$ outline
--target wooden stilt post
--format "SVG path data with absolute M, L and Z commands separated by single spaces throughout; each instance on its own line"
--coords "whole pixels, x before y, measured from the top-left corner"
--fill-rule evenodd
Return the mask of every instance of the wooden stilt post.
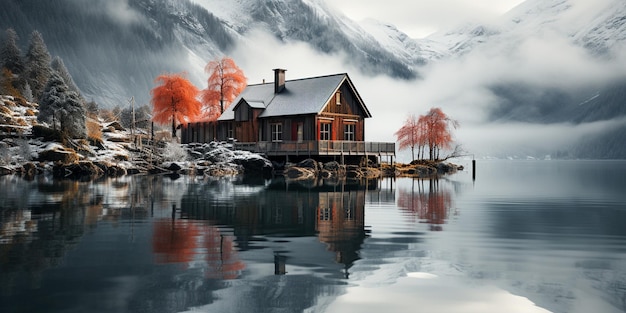
M 472 163 L 472 180 L 475 181 L 476 177 L 476 161 L 473 156 Z

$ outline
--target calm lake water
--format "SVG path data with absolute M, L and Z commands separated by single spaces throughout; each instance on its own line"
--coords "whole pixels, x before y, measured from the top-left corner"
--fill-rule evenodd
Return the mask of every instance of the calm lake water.
M 279 181 L 249 183 L 229 180 L 207 180 L 189 177 L 135 176 L 92 182 L 53 181 L 46 179 L 27 181 L 13 177 L 0 177 L 0 312 L 436 312 L 626 312 L 626 161 L 478 161 L 475 182 L 468 171 L 437 180 L 386 179 L 365 184 L 298 184 Z M 469 169 L 469 161 L 458 161 Z

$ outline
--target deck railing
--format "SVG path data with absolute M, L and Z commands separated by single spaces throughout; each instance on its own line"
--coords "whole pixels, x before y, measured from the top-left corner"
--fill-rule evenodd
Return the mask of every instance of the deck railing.
M 395 155 L 395 143 L 381 142 L 349 141 L 284 141 L 282 142 L 251 142 L 245 143 L 239 142 L 235 143 L 235 148 L 239 150 L 245 150 L 265 154 L 269 156 L 286 155 L 306 155 L 310 156 L 321 155 L 379 155 L 383 156 L 391 155 Z

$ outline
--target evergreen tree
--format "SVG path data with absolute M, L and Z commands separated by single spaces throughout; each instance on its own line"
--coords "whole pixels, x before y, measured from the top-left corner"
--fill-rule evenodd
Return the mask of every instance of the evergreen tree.
M 17 33 L 12 28 L 6 29 L 6 37 L 3 45 L 0 51 L 0 55 L 2 58 L 0 61 L 0 67 L 8 69 L 13 74 L 12 83 L 13 87 L 18 90 L 23 90 L 24 82 L 22 75 L 24 72 L 25 67 L 21 51 L 17 45 L 18 39 Z
M 64 81 L 70 90 L 74 91 L 76 93 L 81 97 L 81 93 L 79 89 L 76 85 L 71 75 L 67 69 L 63 61 L 60 57 L 56 56 L 53 59 L 51 64 L 52 70 L 57 72 Z
M 72 91 L 70 91 L 66 97 L 63 110 L 61 110 L 59 118 L 61 122 L 61 131 L 69 137 L 72 138 L 78 138 L 82 139 L 87 138 L 86 121 L 86 111 L 84 107 L 83 102 L 79 95 Z
M 30 38 L 29 47 L 26 56 L 26 79 L 32 91 L 32 94 L 35 99 L 39 99 L 51 72 L 50 61 L 51 63 L 51 58 L 46 46 L 41 35 L 38 31 L 33 31 Z
M 59 73 L 53 71 L 44 89 L 40 102 L 38 121 L 50 124 L 56 130 L 58 125 L 60 131 L 66 136 L 70 138 L 86 138 L 86 129 L 85 125 L 86 121 L 85 114 L 86 113 L 78 94 L 69 88 Z
M 52 128 L 56 129 L 58 122 L 57 111 L 62 105 L 62 99 L 59 95 L 68 91 L 63 79 L 56 73 L 52 73 L 50 77 L 39 101 L 39 113 L 37 119 L 40 122 L 49 124 Z
M 24 90 L 22 91 L 22 95 L 25 100 L 29 102 L 33 102 L 34 100 L 33 93 L 29 83 L 27 82 L 24 87 Z

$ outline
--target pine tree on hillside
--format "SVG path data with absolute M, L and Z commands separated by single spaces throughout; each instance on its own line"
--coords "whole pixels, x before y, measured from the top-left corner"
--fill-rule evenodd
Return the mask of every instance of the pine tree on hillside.
M 71 138 L 83 139 L 87 138 L 86 121 L 86 112 L 82 100 L 79 95 L 72 91 L 71 90 L 66 98 L 64 110 L 61 111 L 60 119 L 61 123 L 61 131 L 66 134 Z
M 26 56 L 26 61 L 25 65 L 26 73 L 26 79 L 32 91 L 32 95 L 35 99 L 39 99 L 52 70 L 50 66 L 51 61 L 51 57 L 41 35 L 38 31 L 33 31 L 30 38 L 29 47 Z
M 29 102 L 33 102 L 34 100 L 33 93 L 29 83 L 27 82 L 26 82 L 23 90 L 22 95 L 25 100 Z
M 1 50 L 0 51 L 0 68 L 7 68 L 12 74 L 12 86 L 19 91 L 23 90 L 25 81 L 22 75 L 24 72 L 25 66 L 21 51 L 17 45 L 18 39 L 17 33 L 11 28 L 6 30 L 5 39 Z
M 55 56 L 52 61 L 51 66 L 52 70 L 57 72 L 64 81 L 70 90 L 73 91 L 79 95 L 79 98 L 83 99 L 82 98 L 80 90 L 76 85 L 71 75 L 65 65 L 63 61 L 59 56 Z
M 86 125 L 85 110 L 79 97 L 76 93 L 69 88 L 59 73 L 53 71 L 45 87 L 41 97 L 39 109 L 38 121 L 48 123 L 55 129 L 59 129 L 63 134 L 69 138 L 86 138 Z

